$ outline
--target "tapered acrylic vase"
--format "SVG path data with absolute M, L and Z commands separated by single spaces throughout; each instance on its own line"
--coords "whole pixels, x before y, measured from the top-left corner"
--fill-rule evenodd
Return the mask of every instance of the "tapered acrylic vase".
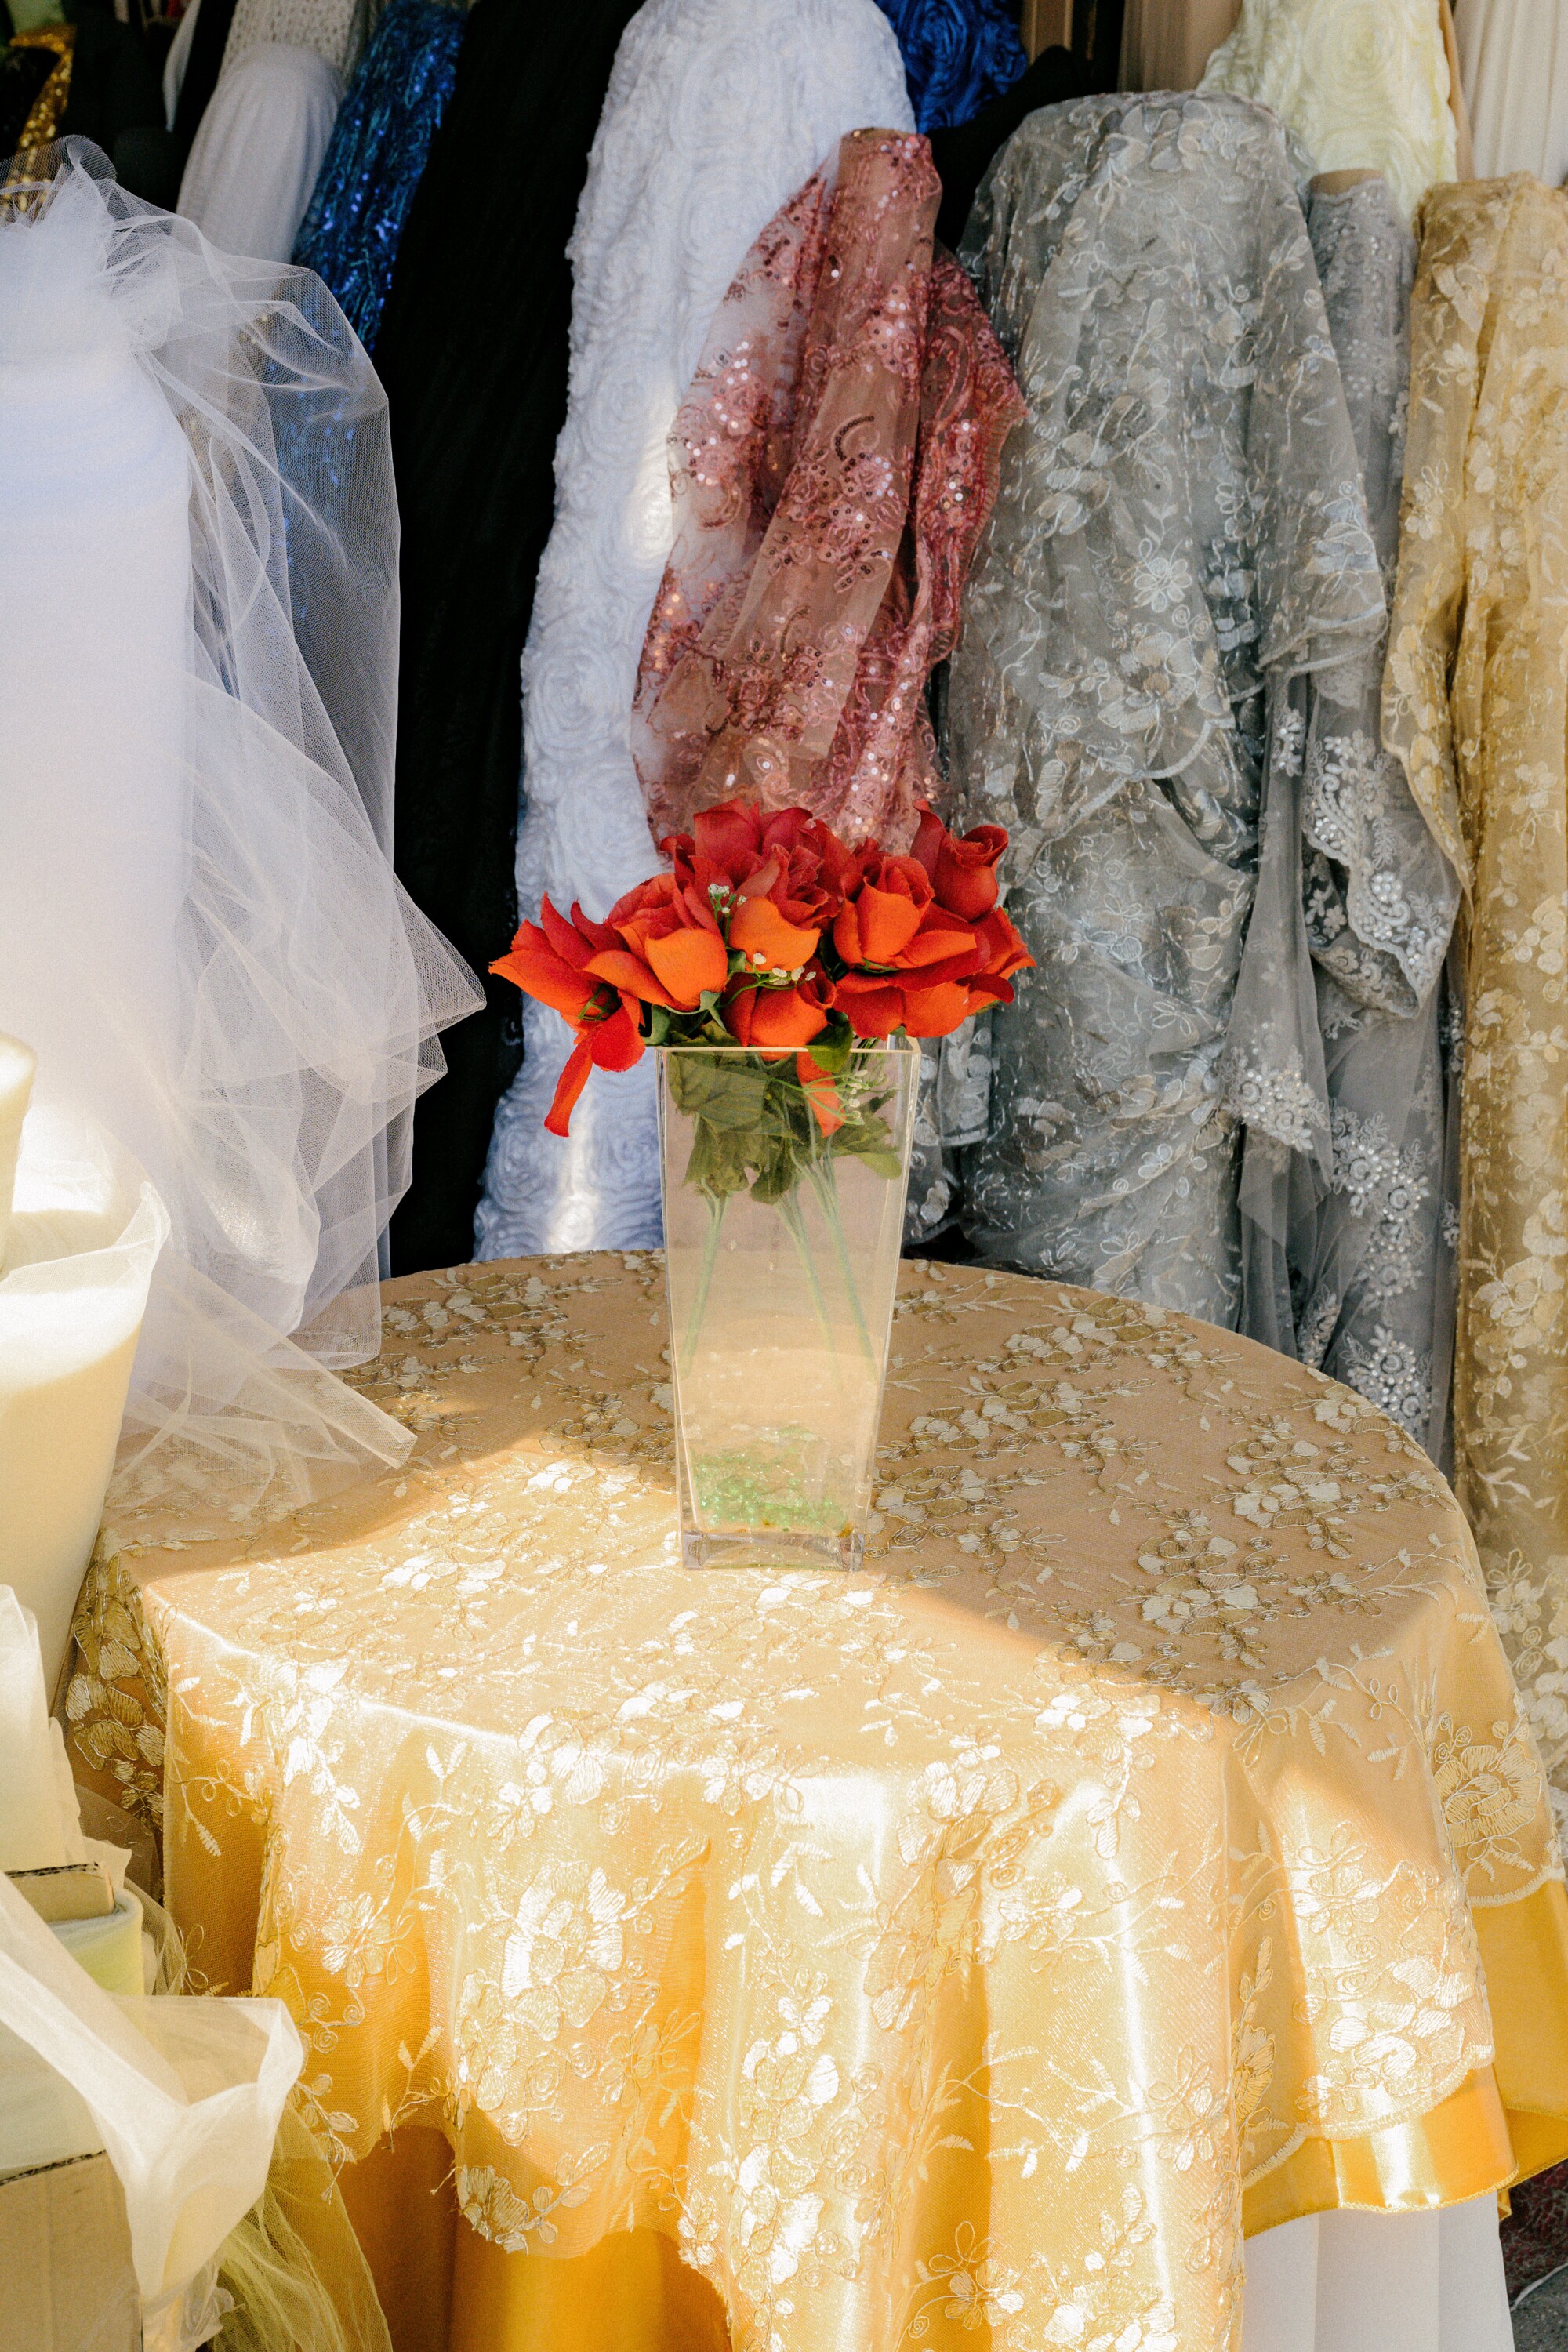
M 678 1046 L 659 1049 L 659 1112 L 680 1531 L 687 1565 L 858 1566 L 863 1554 L 898 1275 L 920 1060 L 915 1047 L 858 1047 L 826 1097 L 800 1087 L 794 1055 L 771 1063 L 740 1047 Z

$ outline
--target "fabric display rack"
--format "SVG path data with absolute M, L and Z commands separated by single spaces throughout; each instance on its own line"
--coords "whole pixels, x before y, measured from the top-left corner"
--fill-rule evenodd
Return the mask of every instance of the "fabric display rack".
M 1568 0 L 0 0 L 0 2352 L 1568 2352 Z

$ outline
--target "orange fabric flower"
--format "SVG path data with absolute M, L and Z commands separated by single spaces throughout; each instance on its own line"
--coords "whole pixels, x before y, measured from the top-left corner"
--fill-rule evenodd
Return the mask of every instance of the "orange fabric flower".
M 721 992 L 729 977 L 728 953 L 715 917 L 693 888 L 683 888 L 676 876 L 663 874 L 637 886 L 613 908 L 606 929 L 619 939 L 593 956 L 589 968 L 594 973 L 642 1001 L 673 1010 L 694 1010 L 705 992 Z
M 726 1024 L 737 1041 L 772 1059 L 809 1044 L 826 1026 L 834 1001 L 834 987 L 820 965 L 813 965 L 799 983 L 788 988 L 757 988 L 740 984 L 724 1003 Z
M 508 955 L 493 962 L 489 969 L 563 1015 L 579 1033 L 579 1041 L 562 1073 L 544 1124 L 548 1131 L 564 1138 L 569 1131 L 570 1116 L 593 1066 L 622 1070 L 633 1066 L 645 1050 L 640 1032 L 640 1006 L 595 970 L 599 959 L 613 947 L 616 935 L 609 926 L 594 923 L 574 905 L 568 923 L 545 897 L 542 902 L 540 925 L 521 922 Z

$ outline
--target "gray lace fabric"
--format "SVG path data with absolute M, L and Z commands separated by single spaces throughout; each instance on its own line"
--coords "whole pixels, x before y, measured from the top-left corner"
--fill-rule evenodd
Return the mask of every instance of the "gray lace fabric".
M 1273 116 L 1247 100 L 1186 94 L 1088 100 L 1037 113 L 1008 143 L 977 199 L 963 246 L 1031 410 L 1006 447 L 998 508 L 971 579 L 947 704 L 955 820 L 1005 823 L 1012 835 L 1008 906 L 1038 961 L 993 1024 L 991 1129 L 967 1157 L 963 1227 L 983 1257 L 1121 1292 L 1233 1327 L 1243 1318 L 1242 1135 L 1267 1137 L 1321 1190 L 1332 1170 L 1328 1088 L 1302 897 L 1299 768 L 1281 772 L 1307 677 L 1376 648 L 1384 600 L 1352 433 L 1286 136 Z
M 1303 910 L 1314 966 L 1331 1119 L 1332 1168 L 1328 1192 L 1304 1192 L 1268 1141 L 1247 1137 L 1241 1195 L 1247 1246 L 1247 1328 L 1352 1386 L 1443 1457 L 1454 1317 L 1455 1156 L 1451 1150 L 1444 963 L 1458 903 L 1457 881 L 1414 801 L 1401 763 L 1381 747 L 1379 709 L 1387 625 L 1366 650 L 1297 683 L 1283 715 L 1278 773 L 1300 772 Z M 1308 216 L 1388 603 L 1396 566 L 1408 383 L 1408 320 L 1416 248 L 1379 177 L 1336 194 L 1313 194 Z

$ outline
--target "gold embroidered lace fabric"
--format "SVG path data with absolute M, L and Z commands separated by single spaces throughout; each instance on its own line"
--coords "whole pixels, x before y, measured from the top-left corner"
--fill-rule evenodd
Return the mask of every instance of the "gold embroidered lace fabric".
M 1496 1614 L 1561 1808 L 1568 1803 L 1568 197 L 1522 176 L 1432 192 L 1416 222 L 1422 246 L 1413 303 L 1410 418 L 1399 572 L 1384 689 L 1384 740 L 1404 758 L 1415 797 L 1467 890 L 1462 953 L 1467 1005 L 1461 1097 L 1459 1273 L 1454 1395 L 1455 1486 L 1475 1531 Z
M 270 1525 L 233 1517 L 210 1488 L 107 1531 L 83 1594 L 65 1704 L 79 1770 L 163 1826 L 170 1904 L 210 1981 L 283 1997 L 308 2042 L 305 2089 L 339 2158 L 364 2160 L 390 2129 L 437 2125 L 451 2145 L 461 2213 L 516 2275 L 591 2276 L 595 2249 L 668 2243 L 715 2292 L 735 2347 L 1228 2352 L 1237 2342 L 1240 2231 L 1337 2201 L 1413 2207 L 1479 2193 L 1568 2149 L 1568 1916 L 1543 1781 L 1457 1507 L 1420 1448 L 1353 1393 L 1229 1333 L 1132 1302 L 972 1269 L 904 1267 L 867 1573 L 684 1570 L 676 1561 L 663 1273 L 656 1257 L 589 1255 L 477 1266 L 389 1285 L 383 1359 L 353 1377 L 417 1438 L 405 1468 Z

